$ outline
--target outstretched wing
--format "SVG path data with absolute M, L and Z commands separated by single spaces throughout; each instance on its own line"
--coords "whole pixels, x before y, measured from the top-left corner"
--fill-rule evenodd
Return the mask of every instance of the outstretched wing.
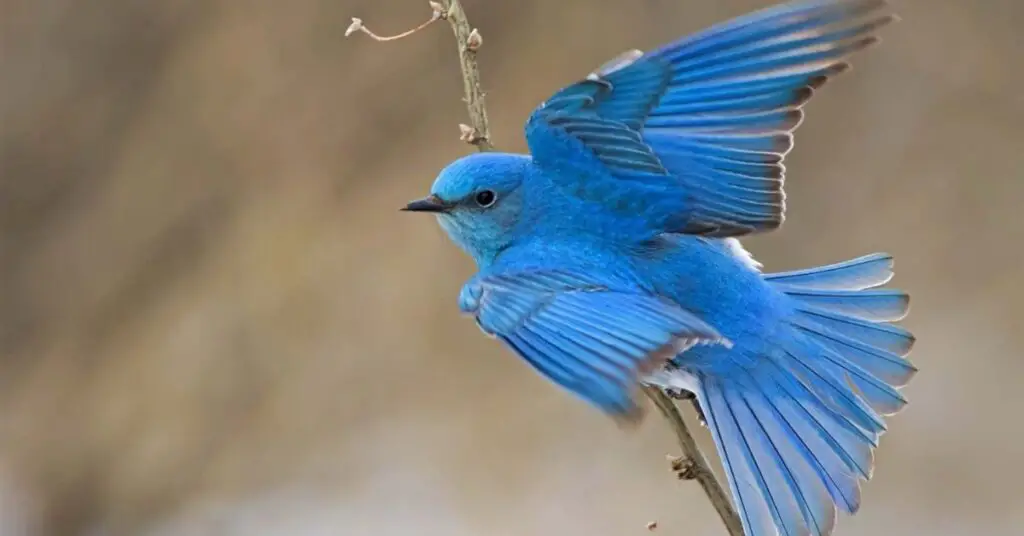
M 633 398 L 640 378 L 662 366 L 681 351 L 698 342 L 717 342 L 722 339 L 714 329 L 670 301 L 637 291 L 612 288 L 590 277 L 558 270 L 530 270 L 483 277 L 464 288 L 460 306 L 465 312 L 474 314 L 481 329 L 503 341 L 544 376 L 612 415 L 629 421 L 639 417 L 640 412 Z
M 807 0 L 779 5 L 725 22 L 646 54 L 636 51 L 622 55 L 581 81 L 558 92 L 534 111 L 526 126 L 527 141 L 536 164 L 551 171 L 550 176 L 574 194 L 605 205 L 610 210 L 642 215 L 657 230 L 721 237 L 771 230 L 781 225 L 784 216 L 783 159 L 793 144 L 792 134 L 803 118 L 802 108 L 817 88 L 849 67 L 843 58 L 876 42 L 875 32 L 895 18 L 882 12 L 886 0 Z

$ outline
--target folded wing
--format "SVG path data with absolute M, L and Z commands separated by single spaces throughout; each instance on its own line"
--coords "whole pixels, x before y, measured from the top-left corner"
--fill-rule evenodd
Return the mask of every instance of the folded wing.
M 661 368 L 666 361 L 693 344 L 720 341 L 720 336 L 714 329 L 670 301 L 637 291 L 609 286 L 588 276 L 555 270 L 531 270 L 484 277 L 471 283 L 464 292 L 463 311 L 474 314 L 481 329 L 503 341 L 544 376 L 614 416 L 632 420 L 640 414 L 633 397 L 640 377 Z

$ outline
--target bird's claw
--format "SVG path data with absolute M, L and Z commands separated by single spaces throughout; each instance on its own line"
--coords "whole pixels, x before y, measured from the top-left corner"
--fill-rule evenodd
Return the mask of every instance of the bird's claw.
M 665 389 L 665 392 L 668 397 L 677 400 L 694 400 L 696 397 L 694 393 L 690 391 L 683 389 L 673 389 Z
M 677 400 L 687 400 L 691 401 L 698 419 L 702 426 L 707 427 L 706 417 L 698 402 L 696 395 L 692 392 L 684 389 L 666 389 L 665 392 L 668 397 Z

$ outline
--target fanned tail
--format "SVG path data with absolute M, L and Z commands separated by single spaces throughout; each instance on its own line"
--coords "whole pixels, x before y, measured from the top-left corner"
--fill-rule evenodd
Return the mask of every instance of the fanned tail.
M 907 404 L 897 388 L 906 384 L 917 370 L 904 358 L 915 341 L 911 333 L 888 323 L 905 317 L 910 300 L 903 291 L 874 289 L 891 279 L 892 258 L 879 254 L 813 269 L 765 275 L 767 281 L 793 300 L 794 309 L 788 327 L 753 367 L 740 367 L 727 376 L 696 373 L 698 399 L 717 446 L 742 520 L 748 536 L 824 536 L 834 529 L 837 508 L 852 514 L 860 508 L 860 482 L 871 477 L 874 449 L 886 427 L 882 417 L 899 411 Z
M 911 332 L 889 323 L 903 320 L 909 309 L 909 295 L 902 291 L 893 289 L 875 289 L 892 278 L 892 256 L 885 254 L 875 254 L 814 269 L 772 274 L 764 278 L 795 301 L 796 313 L 790 322 L 807 338 L 812 350 L 823 358 L 821 362 L 833 375 L 853 383 L 861 396 L 874 410 L 883 415 L 896 413 L 906 405 L 906 401 L 895 388 L 905 386 L 918 370 L 905 357 L 910 351 L 915 341 Z

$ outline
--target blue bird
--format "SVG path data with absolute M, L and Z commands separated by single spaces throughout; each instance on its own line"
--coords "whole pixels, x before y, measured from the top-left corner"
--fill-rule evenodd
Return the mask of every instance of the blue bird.
M 892 278 L 892 256 L 875 254 L 817 268 L 769 274 L 743 249 L 737 238 L 778 228 L 784 219 L 783 163 L 808 100 L 826 81 L 848 69 L 847 56 L 877 42 L 876 31 L 894 20 L 883 0 L 808 0 L 779 5 L 722 23 L 651 52 L 627 52 L 578 82 L 559 91 L 533 112 L 524 129 L 531 154 L 481 153 L 459 159 L 442 170 L 427 197 L 409 203 L 403 210 L 433 213 L 450 238 L 474 259 L 480 271 L 461 290 L 458 307 L 545 377 L 617 419 L 631 423 L 643 416 L 638 396 L 641 384 L 694 394 L 712 434 L 747 536 L 831 534 L 838 509 L 854 514 L 861 505 L 860 484 L 872 474 L 874 450 L 887 425 L 882 418 L 900 411 L 907 403 L 899 391 L 917 371 L 907 359 L 914 336 L 894 324 L 908 313 L 908 294 L 879 288 Z

